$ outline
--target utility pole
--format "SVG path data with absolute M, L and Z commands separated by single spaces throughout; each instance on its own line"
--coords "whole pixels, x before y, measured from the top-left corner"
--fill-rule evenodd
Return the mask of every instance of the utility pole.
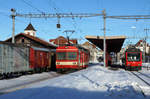
M 106 13 L 104 8 L 103 12 L 103 16 L 104 24 L 104 36 L 103 45 L 104 57 L 104 67 L 106 67 L 106 36 L 105 38 L 106 34 Z
M 14 38 L 15 34 L 15 14 L 16 10 L 12 8 L 11 10 L 12 14 L 11 16 L 12 18 L 13 23 L 12 30 L 12 43 L 15 43 L 15 36 Z
M 146 34 L 144 39 L 145 41 L 145 48 L 143 45 L 143 54 L 144 62 L 146 62 L 146 54 L 147 44 L 147 40 L 148 34 L 147 33 L 150 29 L 146 28 L 144 30 Z

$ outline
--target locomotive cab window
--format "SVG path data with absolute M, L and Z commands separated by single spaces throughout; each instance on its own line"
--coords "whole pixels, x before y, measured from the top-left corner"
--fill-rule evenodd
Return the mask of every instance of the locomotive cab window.
M 60 60 L 65 60 L 66 58 L 66 52 L 58 52 L 57 55 L 57 59 Z
M 68 52 L 68 60 L 76 60 L 77 58 L 77 52 Z
M 77 52 L 58 52 L 57 55 L 57 59 L 60 60 L 76 60 L 77 58 Z
M 128 53 L 127 57 L 128 61 L 140 61 L 140 53 Z

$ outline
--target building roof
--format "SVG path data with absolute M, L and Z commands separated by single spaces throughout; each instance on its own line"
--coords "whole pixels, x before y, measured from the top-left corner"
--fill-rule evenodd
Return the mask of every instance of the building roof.
M 29 23 L 29 25 L 23 30 L 32 30 L 36 31 L 31 23 Z
M 126 37 L 127 36 L 106 36 L 106 50 L 108 53 L 113 52 L 119 52 L 120 51 Z M 85 36 L 85 38 L 101 49 L 103 50 L 103 41 L 104 37 L 102 36 Z
M 48 47 L 51 47 L 56 48 L 56 45 L 51 44 L 51 43 L 41 39 L 37 37 L 33 36 L 23 33 L 20 33 L 16 35 L 15 38 L 21 36 L 26 37 L 32 40 L 34 40 L 34 41 L 39 43 Z M 8 38 L 10 39 L 4 40 L 7 42 L 12 40 L 12 38 Z
M 140 40 L 134 45 L 136 46 L 140 46 L 141 43 L 146 43 L 148 47 L 150 45 L 144 40 Z
M 91 42 L 86 41 L 88 42 L 86 42 L 81 45 L 86 46 L 91 46 L 92 48 L 96 48 L 96 46 L 95 45 L 90 43 Z
M 135 46 L 139 46 L 141 43 L 142 41 L 143 43 L 143 40 L 139 40 L 135 45 Z
M 60 36 L 55 39 L 51 39 L 48 41 L 53 42 L 55 43 L 53 44 L 58 44 L 58 40 L 60 44 L 61 43 L 62 45 L 62 43 L 66 44 L 66 41 L 68 44 L 68 42 L 67 38 L 63 37 L 64 36 Z M 77 44 L 77 39 L 69 39 L 69 42 L 72 44 Z

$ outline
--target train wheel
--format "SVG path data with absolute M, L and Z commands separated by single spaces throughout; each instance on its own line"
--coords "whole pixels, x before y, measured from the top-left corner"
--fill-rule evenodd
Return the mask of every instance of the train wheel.
M 124 67 L 126 71 L 127 69 L 126 65 L 125 67 Z
M 58 72 L 56 73 L 62 73 L 62 70 L 60 69 L 55 70 Z
M 39 68 L 35 68 L 34 71 L 35 73 L 39 73 Z
M 139 69 L 138 65 L 136 68 L 137 72 Z
M 142 67 L 140 65 L 140 70 L 142 70 Z
M 13 73 L 9 73 L 8 76 L 8 78 L 13 78 Z
M 46 72 L 47 71 L 47 67 L 44 67 L 43 70 L 43 72 Z
M 0 75 L 0 79 L 3 79 L 3 75 L 1 73 Z

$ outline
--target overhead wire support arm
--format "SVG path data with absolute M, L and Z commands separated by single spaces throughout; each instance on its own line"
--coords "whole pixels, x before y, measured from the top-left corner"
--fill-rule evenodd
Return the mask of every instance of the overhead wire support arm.
M 126 39 L 143 39 L 143 37 L 139 37 L 129 36 L 130 37 L 126 37 Z M 146 38 L 150 38 L 148 35 Z
M 101 16 L 102 14 L 87 13 L 75 13 L 77 14 L 71 13 L 62 13 L 48 14 L 43 13 L 41 14 L 22 14 L 16 13 L 15 16 L 27 18 L 47 18 L 45 19 L 50 18 L 57 18 L 58 19 L 57 28 L 61 28 L 60 21 L 61 18 L 79 18 L 88 17 L 92 17 Z
M 106 16 L 106 18 L 110 18 L 119 19 L 150 19 L 150 15 L 129 15 L 127 16 Z
M 70 13 L 72 14 L 68 13 L 63 13 L 49 14 L 22 14 L 16 13 L 16 15 L 15 16 L 29 18 L 59 18 L 57 17 L 64 18 L 68 18 L 77 17 L 75 18 L 89 17 L 100 16 L 103 14 L 99 14 L 87 13 L 80 13 L 76 14 Z

